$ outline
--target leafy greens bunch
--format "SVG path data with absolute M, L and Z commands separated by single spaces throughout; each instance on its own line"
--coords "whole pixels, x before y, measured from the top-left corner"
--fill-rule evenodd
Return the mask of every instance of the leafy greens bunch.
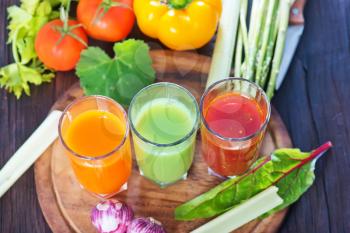
M 27 95 L 30 95 L 30 89 L 29 84 L 39 85 L 44 82 L 49 82 L 54 77 L 54 73 L 46 68 L 39 60 L 36 54 L 34 47 L 35 37 L 42 26 L 49 21 L 60 16 L 59 15 L 58 6 L 66 1 L 52 0 L 22 0 L 20 6 L 13 5 L 7 8 L 9 21 L 8 30 L 9 30 L 8 43 L 12 45 L 12 51 L 14 63 L 5 66 L 0 69 L 0 87 L 5 88 L 9 93 L 14 93 L 17 98 L 19 99 L 23 92 Z
M 318 158 L 332 146 L 329 141 L 317 149 L 309 153 L 302 152 L 298 149 L 278 149 L 270 156 L 262 158 L 255 163 L 251 171 L 245 175 L 236 177 L 225 181 L 211 190 L 176 208 L 175 211 L 175 218 L 178 220 L 189 220 L 212 217 L 227 211 L 249 199 L 269 187 L 274 185 L 279 188 L 278 194 L 284 201 L 283 203 L 264 215 L 265 217 L 278 211 L 297 201 L 302 194 L 312 185 L 315 177 L 314 172 L 315 164 Z

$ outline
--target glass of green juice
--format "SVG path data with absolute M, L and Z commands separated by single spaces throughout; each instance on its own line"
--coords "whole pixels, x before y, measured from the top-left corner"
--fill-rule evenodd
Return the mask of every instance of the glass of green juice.
M 136 94 L 130 105 L 128 114 L 132 132 L 134 148 L 137 162 L 141 175 L 163 187 L 187 178 L 187 173 L 191 166 L 195 152 L 196 136 L 199 124 L 199 108 L 196 100 L 192 94 L 186 89 L 176 84 L 165 82 L 160 82 L 146 87 Z

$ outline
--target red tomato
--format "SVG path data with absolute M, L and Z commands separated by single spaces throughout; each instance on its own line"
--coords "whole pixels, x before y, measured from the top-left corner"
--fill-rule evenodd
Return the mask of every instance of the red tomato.
M 84 28 L 90 37 L 95 39 L 104 41 L 113 42 L 119 41 L 124 39 L 131 31 L 135 21 L 135 16 L 132 9 L 133 0 L 80 0 L 78 4 L 77 11 L 77 18 L 79 22 L 83 24 Z M 110 6 L 114 4 L 121 4 L 121 6 Z
M 37 35 L 35 42 L 35 50 L 40 60 L 49 68 L 53 69 L 57 71 L 67 71 L 75 68 L 76 65 L 79 60 L 81 51 L 87 47 L 78 40 L 67 34 L 65 34 L 62 40 L 60 40 L 62 33 L 57 28 L 63 29 L 63 23 L 60 19 L 56 19 L 47 23 L 42 27 Z M 86 34 L 82 27 L 77 27 L 69 31 L 73 34 L 78 37 L 87 44 L 88 39 Z M 69 27 L 79 24 L 74 20 L 69 20 L 68 23 Z

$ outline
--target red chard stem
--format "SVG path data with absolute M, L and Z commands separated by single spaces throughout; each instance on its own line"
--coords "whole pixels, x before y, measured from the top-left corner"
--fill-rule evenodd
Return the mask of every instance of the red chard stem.
M 303 160 L 296 166 L 292 168 L 286 172 L 275 182 L 273 183 L 275 184 L 295 170 L 300 168 L 304 165 L 312 161 L 312 160 L 320 158 L 326 151 L 332 147 L 332 143 L 329 141 L 328 141 L 316 149 L 311 152 L 310 156 Z

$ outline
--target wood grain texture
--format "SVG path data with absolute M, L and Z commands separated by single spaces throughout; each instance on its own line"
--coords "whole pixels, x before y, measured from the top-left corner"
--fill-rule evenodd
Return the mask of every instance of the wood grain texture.
M 305 9 L 305 26 L 304 33 L 285 81 L 275 97 L 273 102 L 285 123 L 293 140 L 294 146 L 309 150 L 329 139 L 333 141 L 335 147 L 327 156 L 322 158 L 316 167 L 317 178 L 313 186 L 296 204 L 292 206 L 280 230 L 281 233 L 345 233 L 350 232 L 350 161 L 349 157 L 350 151 L 350 119 L 349 114 L 350 84 L 349 80 L 350 68 L 350 0 L 308 0 Z M 57 98 L 77 80 L 72 73 L 61 73 L 52 83 L 37 87 L 33 87 L 31 97 L 23 97 L 20 101 L 0 89 L 0 166 L 4 165 L 9 158 L 42 121 Z M 0 233 L 36 233 L 51 232 L 42 214 L 37 200 L 34 182 L 34 172 L 31 168 L 0 200 Z M 14 4 L 18 4 L 19 0 L 0 0 L 0 67 L 12 61 L 10 47 L 6 45 L 7 36 L 6 25 L 6 7 Z M 160 44 L 153 40 L 141 36 L 138 31 L 134 30 L 130 37 L 143 38 L 154 48 L 162 48 Z M 201 54 L 211 55 L 213 43 L 197 51 Z
M 100 200 L 81 188 L 73 173 L 68 159 L 65 154 L 62 144 L 57 140 L 45 153 L 41 159 L 35 163 L 35 178 L 39 201 L 45 217 L 51 228 L 55 232 L 72 232 L 91 233 L 96 232 L 91 223 L 90 216 L 91 210 Z M 125 201 L 132 206 L 136 216 L 151 216 L 162 222 L 168 232 L 188 232 L 207 222 L 204 220 L 187 222 L 175 221 L 173 214 L 175 207 L 206 191 L 223 181 L 207 174 L 207 167 L 200 153 L 200 137 L 197 137 L 197 144 L 195 158 L 187 180 L 179 182 L 164 189 L 160 189 L 157 185 L 139 175 L 135 159 L 134 160 L 133 172 L 128 183 L 128 190 L 116 195 L 117 199 Z M 193 53 L 153 50 L 151 54 L 158 81 L 169 81 L 181 84 L 188 89 L 199 99 L 204 89 L 201 84 L 200 78 L 207 75 L 210 62 L 210 58 Z M 273 110 L 271 119 L 261 151 L 261 155 L 269 155 L 274 149 L 282 147 L 291 147 L 291 141 L 284 125 L 277 112 Z M 262 221 L 254 221 L 240 228 L 236 233 L 276 233 L 287 211 L 283 211 Z M 54 105 L 52 109 L 62 110 L 75 99 L 83 95 L 83 92 L 77 83 L 70 88 Z
M 294 145 L 306 151 L 315 147 L 330 139 L 334 145 L 333 149 L 319 161 L 316 167 L 316 179 L 314 184 L 306 194 L 292 207 L 286 220 L 281 229 L 280 233 L 299 232 L 342 233 L 350 232 L 350 180 L 350 161 L 349 157 L 350 151 L 350 110 L 349 106 L 350 92 L 349 76 L 350 72 L 350 1 L 325 0 L 321 1 L 309 0 L 305 8 L 305 30 L 283 86 L 274 98 L 274 104 L 278 109 L 288 128 L 293 140 Z M 286 107 L 286 103 L 292 103 L 293 107 Z

